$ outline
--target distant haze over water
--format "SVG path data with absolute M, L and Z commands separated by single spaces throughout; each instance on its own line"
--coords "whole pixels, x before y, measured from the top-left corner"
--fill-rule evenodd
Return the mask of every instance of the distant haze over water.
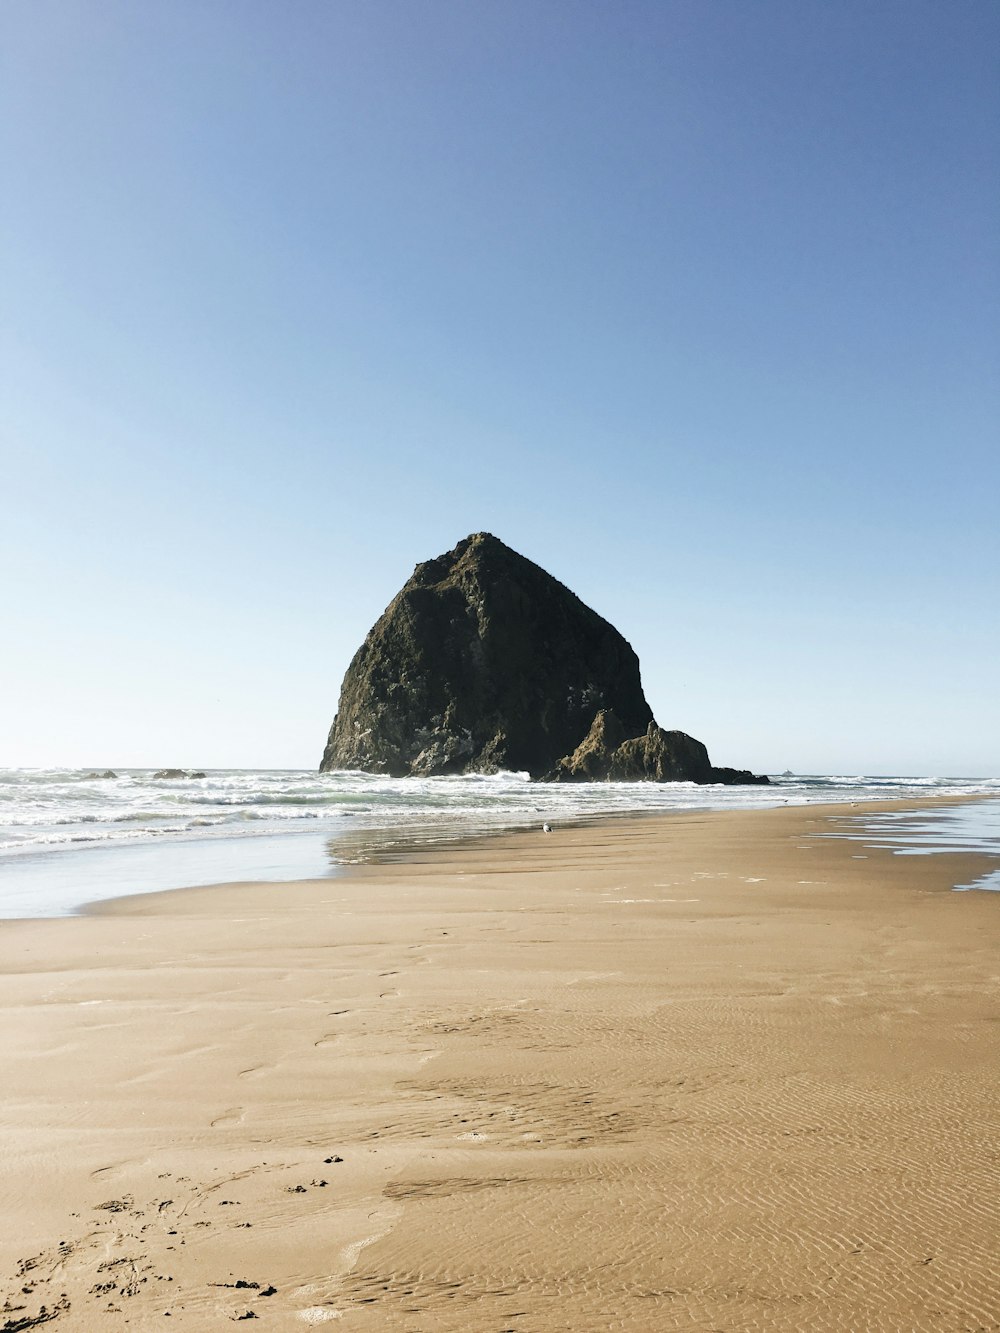
M 150 770 L 121 770 L 112 778 L 70 769 L 0 769 L 0 916 L 50 916 L 71 913 L 88 901 L 154 890 L 242 880 L 283 880 L 332 876 L 345 865 L 424 845 L 495 831 L 611 815 L 920 797 L 938 794 L 980 796 L 996 793 L 999 800 L 962 807 L 964 823 L 952 806 L 916 822 L 880 823 L 880 833 L 911 852 L 937 844 L 1000 853 L 1000 779 L 785 775 L 763 788 L 636 783 L 538 784 L 519 774 L 394 779 L 347 772 L 215 770 L 196 778 L 156 779 Z

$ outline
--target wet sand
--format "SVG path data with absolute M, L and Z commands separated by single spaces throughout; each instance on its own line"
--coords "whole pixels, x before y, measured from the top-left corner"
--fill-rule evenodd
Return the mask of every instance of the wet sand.
M 816 834 L 843 826 L 843 806 L 687 814 L 501 837 L 440 855 L 308 883 L 229 886 L 118 900 L 80 919 L 0 922 L 0 1329 L 95 1333 L 126 1328 L 216 1330 L 253 1317 L 264 1327 L 434 1331 L 679 1330 L 941 1333 L 1000 1330 L 1000 894 L 950 892 L 991 866 L 980 857 L 905 857 Z

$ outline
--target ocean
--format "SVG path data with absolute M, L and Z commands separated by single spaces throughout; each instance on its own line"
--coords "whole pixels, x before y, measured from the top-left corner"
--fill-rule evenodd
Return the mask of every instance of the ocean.
M 337 875 L 349 864 L 384 859 L 414 848 L 451 842 L 473 835 L 618 815 L 702 809 L 731 809 L 930 796 L 940 794 L 998 797 L 910 817 L 881 816 L 871 840 L 909 854 L 954 848 L 1000 854 L 1000 779 L 792 775 L 774 778 L 768 788 L 633 783 L 532 784 L 524 774 L 394 779 L 350 772 L 211 770 L 203 776 L 157 779 L 151 770 L 121 770 L 109 777 L 72 769 L 0 769 L 0 917 L 60 916 L 78 911 L 86 902 L 148 891 L 243 880 L 286 880 Z M 994 874 L 975 885 L 955 887 L 1000 888 Z

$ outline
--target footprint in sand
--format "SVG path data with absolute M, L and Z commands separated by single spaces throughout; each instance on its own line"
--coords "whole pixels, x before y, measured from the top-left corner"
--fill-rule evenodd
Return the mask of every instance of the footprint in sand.
M 213 1128 L 230 1126 L 239 1124 L 243 1121 L 245 1114 L 244 1108 L 238 1107 L 230 1108 L 221 1115 L 217 1117 L 210 1122 Z

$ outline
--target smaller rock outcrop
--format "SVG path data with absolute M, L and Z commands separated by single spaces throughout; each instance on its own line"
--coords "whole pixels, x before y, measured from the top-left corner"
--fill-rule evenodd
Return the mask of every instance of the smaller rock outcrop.
M 92 780 L 115 779 L 119 775 L 114 771 L 109 769 L 102 772 L 89 772 L 84 775 L 84 780 Z
M 587 735 L 571 755 L 561 759 L 554 770 L 545 776 L 547 781 L 595 781 L 607 779 L 613 756 L 621 745 L 629 739 L 629 734 L 613 710 L 602 709 L 598 711 Z
M 713 767 L 703 743 L 679 730 L 667 731 L 650 721 L 644 734 L 631 737 L 612 710 L 599 710 L 587 736 L 572 754 L 564 758 L 545 778 L 549 781 L 651 781 L 658 782 L 691 781 L 701 784 L 768 784 L 768 778 L 748 771 Z
M 169 768 L 156 771 L 153 775 L 153 780 L 205 779 L 206 773 L 202 771 L 188 771 L 181 769 Z

